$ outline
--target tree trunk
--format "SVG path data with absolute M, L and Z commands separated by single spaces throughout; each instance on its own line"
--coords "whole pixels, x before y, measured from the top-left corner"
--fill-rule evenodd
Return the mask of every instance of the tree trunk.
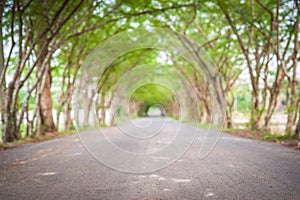
M 295 133 L 293 136 L 294 138 L 300 140 L 300 107 L 299 109 L 298 122 L 297 123 Z M 298 101 L 300 105 L 300 98 Z
M 260 113 L 259 106 L 259 102 L 258 97 L 254 91 L 252 94 L 251 115 L 250 118 L 250 125 L 252 130 L 257 130 L 261 129 L 261 117 L 262 117 Z
M 67 88 L 68 88 L 66 100 L 64 106 L 64 130 L 66 131 L 70 130 L 71 126 L 72 128 L 71 111 L 71 106 L 72 98 L 74 87 L 73 83 L 69 83 Z
M 4 74 L 1 73 L 4 73 L 4 53 L 3 51 L 2 28 L 0 30 L 0 39 L 1 37 L 0 44 L 0 108 L 1 122 L 0 122 L 2 126 L 2 139 L 3 143 L 5 143 L 10 141 L 13 139 L 10 135 L 10 132 L 6 132 L 10 129 L 9 124 L 10 123 L 5 123 L 6 120 L 9 120 L 10 116 L 6 116 L 6 114 L 10 114 L 5 112 L 8 105 L 5 105 L 6 101 L 5 96 L 6 96 L 4 90 L 5 87 Z M 2 1 L 0 4 L 0 23 L 1 27 L 2 27 L 2 23 L 3 15 L 4 8 L 6 1 Z M 10 109 L 8 109 L 9 111 L 10 112 Z M 8 119 L 5 118 L 8 117 Z
M 52 77 L 51 72 L 50 63 L 52 52 L 49 52 L 48 48 L 49 42 L 47 39 L 46 35 L 44 35 L 40 38 L 38 49 L 39 57 L 37 61 L 37 72 L 40 73 L 42 72 L 44 76 L 38 88 L 39 97 L 38 102 L 39 107 L 38 114 L 39 114 L 37 128 L 37 134 L 44 135 L 46 131 L 47 132 L 52 132 L 56 131 L 56 128 L 53 117 L 52 103 L 51 86 Z M 46 71 L 41 71 L 41 70 L 45 70 Z
M 12 93 L 13 93 L 12 85 L 11 87 L 7 88 L 5 98 L 5 114 L 2 120 L 3 120 L 2 141 L 4 143 L 11 142 L 15 139 L 13 133 L 14 128 L 13 125 L 15 123 L 13 123 L 15 119 L 11 112 L 11 106 L 13 97 Z
M 95 95 L 95 91 L 93 90 L 89 91 L 87 87 L 86 90 L 86 91 L 84 99 L 84 127 L 88 127 L 90 123 L 89 124 L 91 110 L 94 96 Z M 90 96 L 89 94 L 90 92 Z
M 287 99 L 287 105 L 288 116 L 285 133 L 288 134 L 292 134 L 293 132 L 293 124 L 294 126 L 296 122 L 297 112 L 297 107 L 300 111 L 299 105 L 297 105 L 297 99 L 296 101 L 297 93 L 297 84 L 298 86 L 297 76 L 298 58 L 297 58 L 299 50 L 299 20 L 300 8 L 299 1 L 295 0 L 298 12 L 298 16 L 294 27 L 294 45 L 292 61 L 293 61 L 293 75 L 291 79 L 289 79 L 289 85 L 291 89 L 290 94 L 290 99 Z M 296 137 L 300 138 L 299 137 L 299 125 L 299 119 L 297 125 L 298 130 L 298 134 L 296 130 Z M 298 102 L 299 104 L 299 99 Z
M 105 93 L 103 92 L 102 91 L 101 96 L 100 100 L 101 98 L 100 109 L 101 109 L 100 112 L 101 110 L 100 114 L 101 112 L 100 120 L 100 124 L 101 126 L 105 126 L 105 122 L 106 114 L 105 116 L 106 111 L 105 102 Z
M 39 104 L 40 108 L 41 124 L 42 131 L 41 134 L 43 134 L 46 132 L 52 132 L 56 131 L 56 127 L 54 123 L 52 109 L 52 105 L 51 86 L 51 71 L 49 68 L 48 73 L 47 71 L 45 75 L 45 79 L 44 86 L 40 89 L 42 89 L 40 96 Z
M 278 66 L 279 68 L 277 72 L 276 81 L 275 79 L 275 83 L 273 86 L 273 90 L 272 88 L 271 93 L 269 101 L 269 105 L 267 109 L 267 113 L 265 117 L 265 130 L 269 131 L 270 129 L 270 124 L 272 116 L 275 110 L 276 106 L 278 102 L 279 97 L 280 97 L 282 85 L 284 80 L 284 75 L 281 69 L 282 69 L 282 66 Z M 264 98 L 266 98 L 265 96 Z
M 1 81 L 2 78 L 2 74 L 4 67 L 4 58 L 3 45 L 3 41 L 2 24 L 3 14 L 4 8 L 6 1 L 2 1 L 0 4 L 0 28 L 1 26 L 0 33 L 0 40 L 1 38 L 0 43 L 0 79 Z M 0 86 L 0 92 L 2 89 L 2 85 L 1 85 Z M 0 84 L 5 84 L 1 82 L 0 80 Z
M 233 94 L 232 97 L 233 98 L 231 102 L 230 103 L 227 99 L 226 102 L 227 107 L 226 110 L 226 121 L 225 125 L 226 123 L 226 128 L 233 128 L 232 117 L 232 113 L 234 102 L 235 100 Z

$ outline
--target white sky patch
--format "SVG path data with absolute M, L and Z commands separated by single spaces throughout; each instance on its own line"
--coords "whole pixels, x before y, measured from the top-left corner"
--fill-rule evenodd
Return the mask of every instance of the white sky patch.
M 140 24 L 136 22 L 132 22 L 131 21 L 130 26 L 134 28 L 138 28 Z
M 172 65 L 173 63 L 170 58 L 170 56 L 168 56 L 168 53 L 164 51 L 159 51 L 159 54 L 157 58 L 156 59 L 156 60 L 158 63 Z
M 151 24 L 150 24 L 149 20 L 145 20 L 147 21 L 143 22 L 143 26 L 145 29 L 152 28 Z
M 237 84 L 235 85 L 242 84 L 250 84 L 251 82 L 249 71 L 249 70 L 246 65 L 247 64 L 245 64 L 240 67 L 243 69 L 237 81 Z M 271 72 L 275 74 L 271 75 L 271 73 L 268 74 L 268 82 L 270 85 L 274 82 L 278 65 L 277 66 L 277 61 L 276 57 L 274 57 L 269 64 L 269 72 Z M 300 62 L 297 63 L 296 79 L 299 80 L 300 78 Z M 261 88 L 265 87 L 263 81 L 260 80 L 260 84 L 259 87 Z M 289 73 L 290 77 L 292 77 L 292 70 L 290 70 Z M 262 70 L 261 79 L 264 75 Z M 253 72 L 256 76 L 255 71 L 253 71 Z M 289 64 L 288 67 L 290 66 Z

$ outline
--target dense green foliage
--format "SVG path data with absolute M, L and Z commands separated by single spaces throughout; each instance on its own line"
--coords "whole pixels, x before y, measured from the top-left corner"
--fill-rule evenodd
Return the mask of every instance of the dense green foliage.
M 286 119 L 281 122 L 287 128 L 283 131 L 288 135 L 293 135 L 299 115 L 300 90 L 299 79 L 299 23 L 300 9 L 298 0 L 286 0 L 282 1 L 266 0 L 236 1 L 179 0 L 165 1 L 158 0 L 136 1 L 132 0 L 128 1 L 116 0 L 110 1 L 84 0 L 47 1 L 8 0 L 0 2 L 1 30 L 0 82 L 1 128 L 4 142 L 54 131 L 67 131 L 74 128 L 71 116 L 79 113 L 72 105 L 74 84 L 77 79 L 80 67 L 87 56 L 99 43 L 120 32 L 138 28 L 163 27 L 186 35 L 199 42 L 211 58 L 219 72 L 218 76 L 222 78 L 222 89 L 226 98 L 226 121 L 224 126 L 231 127 L 235 124 L 234 113 L 241 113 L 245 115 L 252 129 L 263 129 L 270 130 L 271 120 L 274 113 L 283 114 Z M 170 69 L 181 75 L 196 92 L 201 119 L 201 123 L 208 123 L 212 112 L 211 101 L 206 83 L 190 64 L 181 58 L 168 52 L 162 54 L 160 50 L 152 49 L 140 49 L 123 55 L 112 63 L 99 80 L 97 91 L 92 91 L 84 85 L 81 92 L 86 96 L 86 106 L 83 110 L 88 111 L 93 100 L 97 101 L 96 111 L 101 125 L 109 125 L 107 113 L 111 108 L 111 103 L 114 97 L 114 89 L 121 77 L 129 71 L 143 64 L 161 65 L 162 77 L 171 80 Z M 170 115 L 178 115 L 178 106 L 173 93 L 162 85 L 149 84 L 137 89 L 133 94 L 131 100 L 138 105 L 140 115 L 146 112 L 148 108 L 155 104 L 160 104 L 168 110 Z M 84 124 L 88 127 L 90 116 L 86 115 Z
M 157 104 L 162 106 L 166 108 L 169 104 L 175 101 L 175 98 L 172 93 L 169 89 L 163 86 L 156 84 L 146 84 L 136 89 L 134 93 L 132 95 L 132 99 L 138 103 L 141 104 L 141 109 L 140 114 L 141 116 L 145 115 L 150 107 Z

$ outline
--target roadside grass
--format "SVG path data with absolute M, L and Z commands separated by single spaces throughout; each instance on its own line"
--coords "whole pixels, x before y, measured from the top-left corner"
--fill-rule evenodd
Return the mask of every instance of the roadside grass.
M 274 143 L 281 144 L 283 145 L 291 148 L 300 150 L 299 145 L 300 144 L 299 140 L 292 139 L 289 135 L 275 134 L 265 131 L 255 131 L 245 128 L 246 129 L 240 128 L 236 128 L 238 129 L 232 128 L 230 129 L 226 128 L 222 130 L 224 131 L 223 132 L 242 137 L 256 140 Z
M 262 140 L 268 141 L 272 140 L 270 141 L 274 140 L 278 140 L 280 141 L 287 140 L 291 139 L 289 135 L 267 135 L 263 137 Z
M 223 132 L 242 137 L 252 139 L 269 142 L 277 143 L 282 144 L 289 147 L 300 150 L 300 144 L 299 140 L 291 139 L 289 135 L 273 134 L 269 132 L 263 131 L 253 131 L 246 127 L 242 128 L 223 128 L 222 131 Z M 34 143 L 49 140 L 66 136 L 75 134 L 79 131 L 81 132 L 94 130 L 97 129 L 92 127 L 88 128 L 84 128 L 79 130 L 73 130 L 61 132 L 47 133 L 43 136 L 39 135 L 40 136 L 34 136 L 26 137 L 25 134 L 25 127 L 20 127 L 24 130 L 21 135 L 23 137 L 19 140 L 5 144 L 0 141 L 0 151 L 18 146 L 23 144 L 30 143 Z M 191 123 L 186 123 L 193 126 L 197 126 L 199 128 L 208 129 L 212 129 L 216 128 L 209 124 Z M 0 138 L 2 138 L 2 133 L 0 128 Z M 105 126 L 101 128 L 106 128 Z M 179 120 L 173 119 L 177 121 Z
M 35 143 L 48 140 L 52 140 L 52 139 L 64 137 L 70 135 L 77 134 L 80 130 L 80 132 L 96 130 L 98 128 L 92 127 L 88 128 L 83 128 L 79 130 L 78 131 L 75 129 L 67 131 L 61 132 L 60 130 L 59 132 L 45 133 L 45 135 L 32 136 L 26 137 L 25 133 L 24 133 L 25 131 L 21 133 L 21 139 L 11 142 L 4 144 L 1 140 L 0 143 L 0 151 L 19 146 L 24 144 L 31 143 Z M 2 138 L 2 133 L 0 130 L 0 138 Z M 103 128 L 105 128 L 104 126 Z
M 199 128 L 205 129 L 220 130 L 220 129 L 224 130 L 224 129 L 215 125 L 210 124 L 198 123 L 194 122 L 182 121 L 184 123 L 189 125 L 198 127 Z M 178 121 L 177 119 L 176 121 Z
M 71 135 L 77 133 L 76 129 L 71 131 L 64 132 L 60 132 L 46 133 L 46 134 L 42 136 L 42 135 L 26 137 L 25 138 L 22 134 L 22 138 L 18 140 L 4 144 L 3 142 L 0 142 L 0 151 L 16 147 L 24 144 L 31 143 L 35 143 L 43 141 L 50 140 L 57 138 L 63 137 L 69 135 Z M 2 134 L 1 135 L 2 137 Z

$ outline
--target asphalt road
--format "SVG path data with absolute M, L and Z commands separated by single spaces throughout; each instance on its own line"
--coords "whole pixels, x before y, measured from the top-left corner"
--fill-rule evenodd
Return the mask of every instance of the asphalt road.
M 148 119 L 136 120 L 135 125 L 127 124 L 123 126 L 103 129 L 101 135 L 97 130 L 34 144 L 28 144 L 0 152 L 0 199 L 124 199 L 289 199 L 300 199 L 300 152 L 280 145 L 241 138 L 223 133 L 215 146 L 215 142 L 218 137 L 218 133 L 211 131 L 206 139 L 206 131 L 201 129 L 196 132 L 195 138 L 193 138 L 195 128 L 169 120 L 165 121 L 161 118 L 155 118 L 152 122 L 152 126 L 147 127 Z M 120 153 L 114 149 L 105 141 L 109 141 L 120 149 Z M 185 152 L 191 138 L 195 139 L 189 149 Z M 178 158 L 177 154 L 185 153 Z M 132 159 L 130 155 L 137 155 Z M 164 152 L 156 155 L 155 152 Z M 123 155 L 122 151 L 128 153 Z

